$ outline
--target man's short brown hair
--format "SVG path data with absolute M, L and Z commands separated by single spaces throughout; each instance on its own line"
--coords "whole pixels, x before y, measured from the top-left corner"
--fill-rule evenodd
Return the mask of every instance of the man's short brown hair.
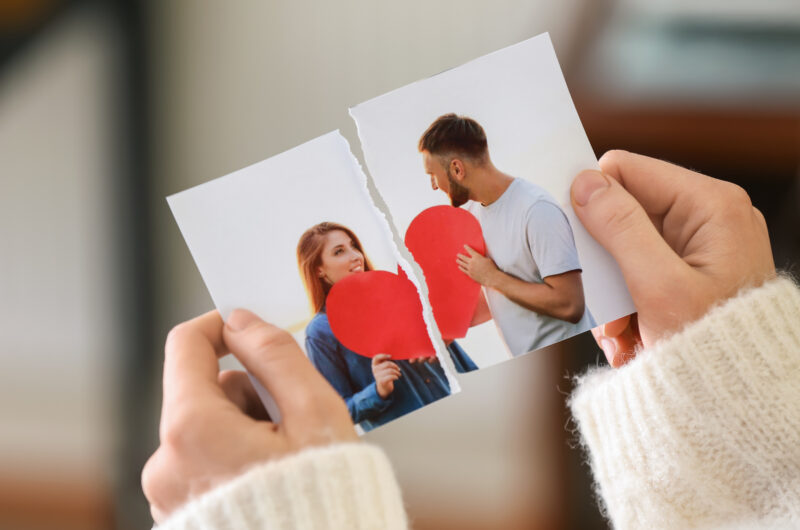
M 423 134 L 419 141 L 418 148 L 419 152 L 426 151 L 433 155 L 459 155 L 476 160 L 483 161 L 488 153 L 488 146 L 484 129 L 474 120 L 465 116 L 459 116 L 453 113 L 449 113 L 441 116 L 434 121 Z

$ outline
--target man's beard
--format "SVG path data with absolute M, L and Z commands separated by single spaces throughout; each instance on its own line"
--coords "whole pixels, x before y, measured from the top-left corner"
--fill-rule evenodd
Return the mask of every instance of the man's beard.
M 452 207 L 458 207 L 466 203 L 469 199 L 469 189 L 457 182 L 452 176 L 449 167 L 445 169 L 448 180 L 449 190 L 448 194 L 450 198 Z

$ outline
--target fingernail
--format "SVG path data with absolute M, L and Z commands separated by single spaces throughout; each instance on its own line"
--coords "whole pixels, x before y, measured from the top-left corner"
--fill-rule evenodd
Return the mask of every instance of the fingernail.
M 593 170 L 586 170 L 578 174 L 574 180 L 572 186 L 572 195 L 575 202 L 580 206 L 584 206 L 589 203 L 592 197 L 598 192 L 609 187 L 609 183 L 600 171 Z
M 232 331 L 240 331 L 259 321 L 258 317 L 249 311 L 241 309 L 235 309 L 230 315 L 225 325 Z
M 613 361 L 617 352 L 617 348 L 616 341 L 605 337 L 600 339 L 600 345 L 610 363 Z

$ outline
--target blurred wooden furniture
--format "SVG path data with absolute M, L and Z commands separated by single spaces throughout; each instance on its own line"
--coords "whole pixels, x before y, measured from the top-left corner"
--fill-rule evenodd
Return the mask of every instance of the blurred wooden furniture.
M 800 23 L 775 21 L 770 24 L 710 18 L 637 16 L 620 8 L 594 38 L 585 44 L 583 54 L 568 77 L 578 111 L 592 145 L 598 154 L 613 148 L 623 148 L 663 158 L 732 180 L 751 180 L 755 178 L 793 179 L 800 167 Z
M 672 161 L 734 180 L 767 177 L 777 179 L 792 178 L 800 167 L 800 109 L 788 109 L 784 112 L 742 108 L 714 109 L 686 106 L 676 108 L 658 104 L 630 106 L 617 102 L 610 103 L 588 95 L 577 95 L 576 105 L 587 134 L 598 156 L 609 149 L 623 148 Z

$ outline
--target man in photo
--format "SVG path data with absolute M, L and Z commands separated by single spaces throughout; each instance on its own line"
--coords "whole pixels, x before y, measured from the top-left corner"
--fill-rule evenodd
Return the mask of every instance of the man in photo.
M 511 352 L 515 356 L 547 346 L 588 330 L 597 325 L 585 305 L 580 265 L 571 228 L 565 214 L 547 191 L 531 182 L 505 174 L 491 163 L 485 131 L 474 119 L 447 113 L 434 121 L 419 140 L 418 149 L 422 153 L 425 172 L 430 175 L 432 188 L 446 193 L 455 207 L 463 206 L 479 220 L 487 248 L 486 258 L 467 246 L 456 258 L 460 269 L 484 287 L 489 309 L 499 331 Z

